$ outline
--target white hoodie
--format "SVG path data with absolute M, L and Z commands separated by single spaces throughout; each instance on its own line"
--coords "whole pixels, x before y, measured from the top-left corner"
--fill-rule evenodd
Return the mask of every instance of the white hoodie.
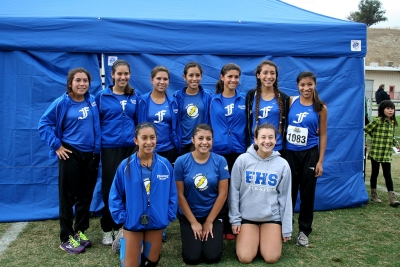
M 231 225 L 241 225 L 242 218 L 243 219 L 259 222 L 274 221 L 280 221 L 282 224 L 282 237 L 290 237 L 292 233 L 292 219 L 293 215 L 292 211 L 291 190 L 291 170 L 286 160 L 280 157 L 279 152 L 274 151 L 268 158 L 262 159 L 257 153 L 252 144 L 246 152 L 238 157 L 233 167 L 231 175 L 228 203 L 229 203 L 229 216 Z

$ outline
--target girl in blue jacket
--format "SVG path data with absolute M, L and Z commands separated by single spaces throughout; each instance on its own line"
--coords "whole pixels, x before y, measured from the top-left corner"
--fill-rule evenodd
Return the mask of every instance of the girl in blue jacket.
M 103 231 L 102 245 L 111 245 L 113 241 L 113 231 L 118 230 L 123 225 L 117 225 L 111 217 L 108 202 L 110 188 L 115 175 L 116 170 L 121 161 L 129 156 L 133 153 L 135 147 L 134 140 L 134 131 L 137 119 L 137 109 L 138 97 L 136 92 L 129 84 L 131 72 L 129 63 L 124 60 L 116 60 L 113 64 L 111 71 L 113 84 L 101 91 L 96 95 L 96 102 L 99 110 L 102 136 L 102 148 L 101 152 L 102 170 L 102 192 L 104 207 L 102 210 L 101 227 Z
M 153 86 L 153 90 L 145 94 L 140 97 L 138 109 L 138 122 L 149 122 L 154 125 L 158 136 L 155 152 L 169 160 L 171 164 L 174 163 L 181 148 L 180 131 L 180 125 L 178 113 L 178 105 L 175 99 L 166 93 L 169 84 L 170 74 L 168 69 L 163 66 L 156 66 L 151 72 L 151 82 Z
M 55 100 L 40 119 L 38 127 L 40 138 L 48 144 L 51 148 L 50 156 L 58 158 L 59 174 L 58 186 L 59 192 L 59 212 L 61 249 L 72 254 L 77 254 L 82 252 L 93 244 L 84 233 L 89 227 L 89 211 L 92 198 L 97 179 L 100 154 L 100 147 L 101 135 L 98 111 L 94 97 L 88 93 L 91 77 L 88 71 L 82 68 L 77 68 L 70 71 L 67 78 L 67 92 Z M 73 226 L 74 215 L 73 210 L 75 205 L 75 225 Z
M 201 65 L 196 62 L 190 62 L 186 64 L 183 73 L 183 78 L 188 85 L 182 89 L 175 92 L 174 96 L 178 104 L 179 110 L 179 116 L 181 124 L 181 130 L 180 134 L 181 138 L 181 154 L 184 154 L 190 151 L 192 144 L 191 137 L 192 139 L 193 130 L 195 126 L 201 123 L 209 124 L 209 106 L 211 98 L 211 92 L 203 88 L 200 84 L 203 72 Z
M 210 123 L 215 132 L 215 137 L 212 151 L 224 157 L 228 164 L 229 171 L 231 171 L 234 163 L 239 155 L 246 151 L 247 130 L 246 132 L 247 122 L 245 96 L 236 89 L 239 84 L 241 70 L 239 66 L 232 63 L 230 63 L 223 66 L 220 73 L 220 79 L 216 84 L 216 93 L 211 100 L 210 109 Z M 225 234 L 225 238 L 228 240 L 232 240 L 235 238 L 232 232 L 228 217 L 226 217 Z
M 176 218 L 177 206 L 177 194 L 172 166 L 167 159 L 156 154 L 154 150 L 156 146 L 157 138 L 155 127 L 151 123 L 145 122 L 140 124 L 136 127 L 134 140 L 138 150 L 132 155 L 123 161 L 118 168 L 110 191 L 109 202 L 110 211 L 113 219 L 118 224 L 123 224 L 123 235 L 126 241 L 125 254 L 125 266 L 138 266 L 140 261 L 142 266 L 156 266 L 159 259 L 162 241 L 162 230 L 171 222 Z

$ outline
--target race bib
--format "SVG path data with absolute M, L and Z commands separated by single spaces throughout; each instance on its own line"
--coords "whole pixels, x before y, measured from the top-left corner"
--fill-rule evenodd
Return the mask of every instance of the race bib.
M 287 134 L 286 138 L 288 142 L 294 145 L 301 146 L 305 146 L 307 145 L 308 129 L 308 128 L 297 127 L 289 125 L 287 130 Z

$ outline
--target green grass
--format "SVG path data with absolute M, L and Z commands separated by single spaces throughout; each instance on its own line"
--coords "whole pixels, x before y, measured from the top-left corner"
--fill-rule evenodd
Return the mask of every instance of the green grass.
M 388 196 L 385 191 L 379 191 L 383 204 L 370 203 L 360 207 L 321 212 L 316 212 L 310 242 L 309 248 L 297 247 L 294 240 L 283 244 L 282 258 L 275 266 L 400 266 L 400 261 L 398 249 L 400 245 L 400 208 L 393 208 L 388 205 L 389 201 Z M 94 244 L 92 248 L 87 249 L 85 253 L 76 255 L 71 255 L 59 249 L 59 227 L 58 220 L 30 222 L 27 227 L 11 245 L 0 257 L 0 266 L 107 266 L 119 266 L 119 255 L 114 254 L 109 247 L 102 247 L 101 242 L 100 218 L 91 218 L 90 227 L 86 233 Z M 182 261 L 180 254 L 181 249 L 179 225 L 177 221 L 168 227 L 168 242 L 163 244 L 159 266 L 186 266 Z M 203 264 L 199 266 L 245 266 L 238 262 L 235 256 L 235 241 L 224 241 L 224 252 L 222 261 L 218 264 L 210 265 Z M 400 191 L 400 155 L 393 155 L 392 172 L 395 190 Z M 249 266 L 266 266 L 261 258 L 256 258 Z M 0 227 L 0 237 L 12 224 L 2 223 Z M 379 186 L 385 186 L 383 177 L 379 175 L 378 182 Z M 368 182 L 370 171 L 369 162 L 367 161 L 366 177 Z M 297 236 L 297 224 L 295 224 L 293 236 Z M 369 186 L 366 187 L 369 192 Z
M 398 139 L 400 142 L 400 116 L 396 116 L 397 124 L 398 122 L 399 126 L 395 127 L 395 135 Z

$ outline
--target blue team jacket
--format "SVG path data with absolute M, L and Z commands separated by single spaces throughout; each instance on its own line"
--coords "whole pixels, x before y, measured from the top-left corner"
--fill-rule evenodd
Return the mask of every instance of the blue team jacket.
M 179 154 L 181 151 L 181 135 L 180 137 L 181 130 L 180 123 L 179 110 L 178 105 L 176 99 L 166 93 L 166 101 L 168 101 L 168 104 L 172 118 L 172 127 L 171 125 L 172 132 L 170 137 L 174 144 Z M 150 97 L 151 92 L 149 92 L 140 96 L 139 99 L 138 114 L 138 123 L 145 122 L 149 121 L 148 117 L 148 113 Z
M 57 158 L 55 151 L 59 149 L 62 144 L 61 140 L 63 135 L 62 128 L 64 116 L 71 105 L 71 99 L 67 92 L 60 97 L 55 100 L 46 111 L 43 115 L 39 121 L 38 128 L 39 135 L 41 139 L 47 143 L 51 148 L 49 155 L 50 158 Z M 87 103 L 93 115 L 94 120 L 93 124 L 95 136 L 95 144 L 94 153 L 99 155 L 101 148 L 101 132 L 99 115 L 94 96 L 86 92 L 84 96 Z
M 167 159 L 154 153 L 153 163 L 151 167 L 150 200 L 150 205 L 147 207 L 148 199 L 141 174 L 141 169 L 139 159 L 136 152 L 128 158 L 122 161 L 117 170 L 109 195 L 109 207 L 113 220 L 118 224 L 124 224 L 124 228 L 133 231 L 164 229 L 171 222 L 175 220 L 177 211 L 178 198 L 172 166 Z M 140 224 L 140 217 L 146 213 L 149 217 L 149 223 L 145 225 Z M 129 164 L 129 172 L 127 169 Z
M 242 93 L 237 91 L 234 100 L 235 107 L 233 115 L 231 127 L 229 127 L 225 114 L 226 113 L 222 101 L 222 94 L 215 94 L 211 100 L 210 105 L 210 123 L 214 132 L 214 138 L 212 150 L 215 153 L 222 155 L 232 153 L 242 153 L 246 152 L 247 128 L 246 105 L 245 101 L 245 97 Z
M 113 94 L 109 86 L 103 90 L 99 91 L 95 97 L 100 117 L 102 136 L 102 148 L 112 148 L 134 146 L 134 133 L 137 122 L 137 118 L 138 96 L 136 92 L 134 94 L 127 96 L 127 102 L 124 110 L 123 110 L 119 101 Z

